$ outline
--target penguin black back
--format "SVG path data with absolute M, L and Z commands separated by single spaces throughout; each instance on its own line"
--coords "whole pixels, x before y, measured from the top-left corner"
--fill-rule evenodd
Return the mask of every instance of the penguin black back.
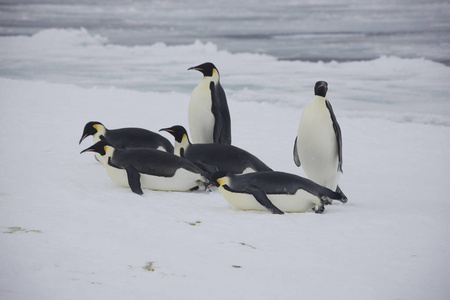
M 227 174 L 230 178 L 230 189 L 238 191 L 245 191 L 247 187 L 253 185 L 261 188 L 267 194 L 288 194 L 293 195 L 300 189 L 318 197 L 326 196 L 335 199 L 342 199 L 343 195 L 337 193 L 317 184 L 310 180 L 293 174 L 278 171 L 276 172 L 263 172 L 251 173 L 235 176 Z M 223 175 L 223 174 L 213 174 L 211 181 L 217 180 L 217 177 Z
M 79 144 L 88 136 L 93 135 L 95 143 L 99 140 L 106 140 L 116 149 L 141 148 L 148 148 L 162 150 L 173 154 L 173 145 L 164 137 L 154 132 L 140 128 L 133 128 L 107 129 L 101 122 L 91 121 L 86 124 L 81 138 Z
M 232 174 L 240 174 L 246 171 L 271 171 L 273 170 L 251 153 L 232 145 L 216 143 L 194 144 L 190 143 L 188 135 L 184 127 L 179 125 L 168 128 L 160 129 L 168 132 L 174 136 L 176 143 L 181 144 L 187 144 L 186 149 L 180 149 L 180 156 L 184 157 L 194 162 L 214 167 L 218 170 L 225 171 Z M 187 139 L 187 143 L 182 140 Z

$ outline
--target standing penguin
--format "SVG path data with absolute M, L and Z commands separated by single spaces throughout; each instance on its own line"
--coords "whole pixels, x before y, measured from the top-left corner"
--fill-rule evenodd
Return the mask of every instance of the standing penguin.
M 208 169 L 208 171 L 212 173 L 219 170 L 234 174 L 239 174 L 263 171 L 271 171 L 273 170 L 251 153 L 232 145 L 212 143 L 206 144 L 191 144 L 187 133 L 184 127 L 179 125 L 166 128 L 159 130 L 168 132 L 174 136 L 175 140 L 175 147 L 174 154 L 186 158 L 203 167 Z
M 302 165 L 305 172 L 309 179 L 336 192 L 342 193 L 338 185 L 338 182 L 342 173 L 342 139 L 341 130 L 331 105 L 326 97 L 328 89 L 328 84 L 324 81 L 317 81 L 314 88 L 315 95 L 312 101 L 303 110 L 298 130 L 298 134 L 295 141 L 293 154 L 295 163 L 298 166 Z
M 193 143 L 218 143 L 231 144 L 231 124 L 229 111 L 225 93 L 219 81 L 220 77 L 218 70 L 212 63 L 208 62 L 197 66 L 189 68 L 188 70 L 199 70 L 204 76 L 193 91 L 189 102 L 188 117 L 189 128 Z

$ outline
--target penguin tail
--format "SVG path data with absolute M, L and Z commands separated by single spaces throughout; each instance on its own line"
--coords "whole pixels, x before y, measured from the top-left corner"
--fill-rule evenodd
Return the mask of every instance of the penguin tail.
M 340 194 L 342 197 L 343 198 L 339 200 L 338 198 L 338 200 L 342 202 L 343 203 L 347 203 L 348 201 L 347 197 L 346 196 L 342 191 L 339 186 L 337 186 L 336 191 L 336 193 Z
M 211 175 L 218 171 L 217 167 L 212 165 L 206 164 L 202 162 L 198 161 L 192 161 L 194 164 L 207 174 L 208 179 L 210 179 Z
M 213 174 L 217 172 L 217 167 L 197 161 L 193 161 L 194 164 L 202 171 L 201 174 L 205 179 L 205 182 L 203 182 L 204 188 L 205 186 L 205 191 L 211 191 L 210 187 L 213 185 L 215 185 L 211 182 L 212 174 Z
M 205 179 L 203 180 L 202 180 L 198 183 L 204 186 L 204 191 L 211 191 L 210 187 L 214 184 L 211 183 L 212 172 L 208 171 L 210 170 L 205 170 L 205 169 L 199 166 L 200 170 L 201 168 L 201 172 L 200 175 Z M 198 166 L 197 163 L 196 165 Z

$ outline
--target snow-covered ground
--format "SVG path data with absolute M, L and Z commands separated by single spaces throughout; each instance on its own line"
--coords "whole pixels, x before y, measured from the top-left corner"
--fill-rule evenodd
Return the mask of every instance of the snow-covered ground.
M 443 85 L 450 68 L 426 61 L 386 59 L 385 64 L 379 61 L 360 63 L 310 64 L 310 68 L 326 68 L 338 80 L 340 69 L 343 83 L 353 67 L 354 84 L 347 82 L 347 87 L 359 86 L 365 81 L 371 88 L 357 92 L 362 97 L 371 98 L 394 91 L 406 84 L 409 90 L 400 92 L 393 112 L 351 108 L 351 101 L 337 100 L 344 97 L 337 84 L 330 80 L 329 97 L 342 128 L 344 148 L 344 172 L 340 184 L 350 201 L 346 204 L 335 203 L 326 207 L 324 214 L 298 213 L 275 215 L 265 212 L 236 210 L 227 203 L 218 191 L 188 193 L 144 191 L 143 197 L 113 183 L 91 154 L 78 154 L 83 149 L 91 145 L 91 138 L 78 145 L 85 122 L 98 120 L 110 128 L 135 126 L 155 130 L 177 124 L 186 125 L 189 92 L 165 92 L 139 91 L 102 87 L 83 87 L 60 83 L 0 78 L 0 144 L 0 290 L 0 299 L 410 299 L 446 299 L 450 294 L 450 244 L 448 233 L 450 207 L 447 195 L 450 147 L 450 129 L 448 121 L 448 86 Z M 292 160 L 292 150 L 302 106 L 311 100 L 314 81 L 299 77 L 312 87 L 290 95 L 302 103 L 297 106 L 284 103 L 257 102 L 258 92 L 236 86 L 229 94 L 234 144 L 252 152 L 274 169 L 304 175 Z M 379 64 L 381 69 L 390 69 L 397 61 L 399 68 L 384 81 L 365 79 L 367 69 Z M 421 114 L 417 105 L 412 116 L 397 109 L 409 99 L 426 110 L 427 103 L 438 108 L 430 114 Z M 430 71 L 401 77 L 398 82 L 392 79 L 408 69 L 407 65 L 428 64 Z M 217 51 L 214 56 L 231 65 L 246 55 L 223 55 Z M 280 83 L 296 85 L 295 77 L 274 78 L 275 90 Z M 270 60 L 256 68 L 275 67 L 286 63 Z M 428 92 L 421 87 L 434 85 L 445 94 Z M 256 72 L 242 81 L 262 80 Z M 266 72 L 264 82 L 269 86 L 271 82 L 270 74 Z M 414 77 L 424 79 L 413 86 Z M 294 69 L 302 63 L 291 62 Z
M 0 8 L 0 210 L 0 300 L 151 299 L 365 299 L 437 300 L 450 298 L 450 241 L 448 237 L 450 206 L 446 193 L 450 167 L 450 68 L 448 64 L 448 2 L 440 0 L 429 3 L 418 1 L 255 1 L 203 1 L 49 1 L 6 2 Z M 155 131 L 177 124 L 186 126 L 189 96 L 202 74 L 186 69 L 207 61 L 213 61 L 219 69 L 231 112 L 233 144 L 253 153 L 275 170 L 305 175 L 293 162 L 292 150 L 302 109 L 312 99 L 314 82 L 325 79 L 329 85 L 328 95 L 343 131 L 344 171 L 340 185 L 350 201 L 346 204 L 334 203 L 321 216 L 311 212 L 273 215 L 268 212 L 240 211 L 229 205 L 217 190 L 210 192 L 176 193 L 144 190 L 143 197 L 113 183 L 91 153 L 78 154 L 92 144 L 90 138 L 77 145 L 87 121 L 99 121 L 109 128 L 140 127 Z M 299 59 L 289 62 L 278 58 Z

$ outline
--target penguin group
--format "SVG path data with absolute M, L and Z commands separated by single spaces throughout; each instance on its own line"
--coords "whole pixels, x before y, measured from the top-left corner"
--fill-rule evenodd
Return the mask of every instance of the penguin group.
M 107 175 L 118 185 L 130 188 L 133 193 L 142 195 L 144 190 L 189 192 L 197 190 L 210 190 L 214 186 L 231 205 L 238 209 L 268 211 L 274 214 L 283 214 L 287 212 L 305 212 L 309 210 L 322 213 L 326 205 L 335 200 L 346 203 L 347 199 L 338 184 L 342 171 L 342 136 L 340 127 L 327 96 L 328 84 L 324 81 L 318 81 L 315 85 L 313 99 L 303 110 L 294 144 L 293 158 L 296 165 L 301 166 L 308 178 L 284 172 L 275 171 L 254 155 L 243 149 L 231 144 L 231 119 L 225 92 L 221 85 L 219 72 L 213 63 L 207 62 L 188 69 L 200 71 L 204 75 L 191 94 L 188 110 L 188 121 L 190 136 L 185 128 L 180 125 L 159 129 L 174 136 L 174 144 L 158 133 L 140 128 L 107 129 L 102 123 L 95 121 L 88 122 L 85 126 L 79 144 L 89 136 L 93 136 L 94 144 L 80 152 L 94 152 L 97 160 L 105 167 Z

